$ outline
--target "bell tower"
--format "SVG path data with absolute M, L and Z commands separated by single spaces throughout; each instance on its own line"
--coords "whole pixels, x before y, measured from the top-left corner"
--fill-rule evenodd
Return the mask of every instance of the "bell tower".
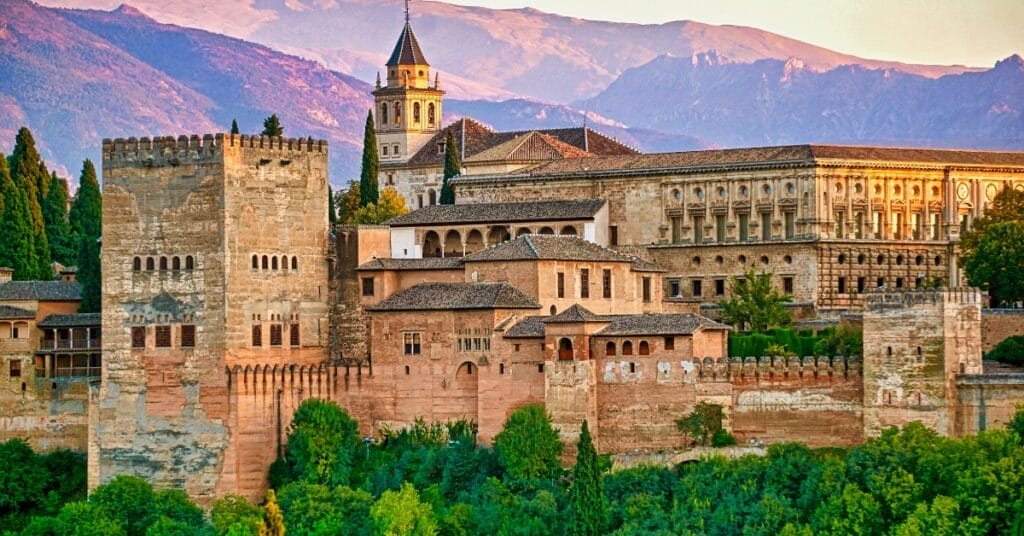
M 430 65 L 424 56 L 411 26 L 407 0 L 405 12 L 405 24 L 397 43 L 386 65 L 386 85 L 382 85 L 379 73 L 373 94 L 375 98 L 376 135 L 378 144 L 378 153 L 381 164 L 403 164 L 418 151 L 440 130 L 442 114 L 442 100 L 444 93 L 440 88 L 439 76 L 435 76 L 431 86 Z

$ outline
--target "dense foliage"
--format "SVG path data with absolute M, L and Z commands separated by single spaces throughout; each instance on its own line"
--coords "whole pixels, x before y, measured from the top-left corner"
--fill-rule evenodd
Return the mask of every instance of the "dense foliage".
M 379 158 L 372 110 L 368 113 L 364 129 L 364 144 L 358 193 L 359 197 L 359 207 L 364 207 L 378 202 L 379 197 L 379 186 L 378 182 L 379 168 Z
M 81 297 L 80 312 L 100 312 L 101 291 L 100 252 L 100 240 L 102 232 L 102 199 L 94 165 L 90 160 L 85 159 L 80 177 L 79 190 L 70 209 L 70 224 L 73 240 L 76 244 L 78 273 L 77 278 L 81 288 Z
M 450 183 L 451 179 L 461 175 L 461 166 L 458 149 L 456 146 L 453 130 L 449 129 L 446 135 L 445 144 L 444 157 L 443 180 L 439 198 L 439 204 L 444 205 L 450 205 L 455 204 L 455 195 Z
M 279 137 L 283 136 L 284 130 L 279 118 L 276 113 L 264 119 L 263 124 L 263 129 L 261 132 L 261 136 Z
M 994 305 L 1010 305 L 1024 301 L 1024 278 L 1020 277 L 1024 270 L 1024 191 L 1019 191 L 1007 186 L 993 198 L 984 215 L 973 222 L 972 229 L 964 234 L 961 245 L 962 254 L 961 261 L 969 283 L 988 291 Z
M 757 357 L 773 355 L 768 348 L 781 347 L 786 355 L 793 355 L 801 357 L 814 356 L 861 356 L 863 347 L 863 333 L 859 327 L 849 324 L 839 324 L 838 326 L 825 328 L 816 333 L 809 329 L 795 331 L 789 328 L 775 328 L 760 332 L 730 332 L 728 342 L 730 357 Z
M 723 321 L 739 329 L 758 331 L 764 331 L 772 328 L 789 326 L 792 322 L 792 316 L 783 304 L 792 301 L 792 297 L 781 293 L 773 286 L 771 272 L 758 273 L 752 268 L 741 277 L 733 276 L 730 281 L 730 299 L 721 302 Z
M 1024 335 L 1016 335 L 1005 339 L 984 356 L 987 358 L 1005 363 L 1013 364 L 1024 365 Z
M 377 225 L 395 217 L 400 216 L 408 212 L 405 200 L 393 187 L 388 186 L 381 193 L 377 201 L 361 207 L 352 214 L 351 220 L 346 223 Z

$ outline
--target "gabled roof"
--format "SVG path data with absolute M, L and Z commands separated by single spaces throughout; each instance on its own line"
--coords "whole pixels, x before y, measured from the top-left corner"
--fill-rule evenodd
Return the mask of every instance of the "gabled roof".
M 423 283 L 397 293 L 376 305 L 365 308 L 370 311 L 406 311 L 508 309 L 537 309 L 541 307 L 534 299 L 507 283 Z
M 543 320 L 550 317 L 538 316 L 526 316 L 509 329 L 505 331 L 504 338 L 543 338 L 545 334 Z
M 43 328 L 74 327 L 99 327 L 101 324 L 101 313 L 80 313 L 78 314 L 59 314 L 49 315 L 38 324 L 38 327 Z
M 435 257 L 431 258 L 411 258 L 407 259 L 385 258 L 375 258 L 360 265 L 355 269 L 358 271 L 369 271 L 392 270 L 401 271 L 424 270 L 454 270 L 463 268 L 463 260 L 459 257 Z
M 574 323 L 607 321 L 602 317 L 577 304 L 576 303 L 562 312 L 550 317 L 544 319 L 543 323 Z
M 403 227 L 440 224 L 501 223 L 528 221 L 564 221 L 593 219 L 605 204 L 604 200 L 592 200 L 546 201 L 517 203 L 487 203 L 455 205 L 431 205 L 389 220 L 384 224 L 394 227 Z
M 466 158 L 463 163 L 503 161 L 533 161 L 552 160 L 562 158 L 579 158 L 593 156 L 591 153 L 559 140 L 551 135 L 536 131 L 531 131 L 522 135 L 518 135 L 504 142 L 479 152 Z
M 0 319 L 34 319 L 37 312 L 21 308 L 3 305 L 0 305 Z
M 424 56 L 412 29 L 411 24 L 407 21 L 401 33 L 394 49 L 385 66 L 412 65 L 422 65 L 429 66 L 429 64 Z
M 605 317 L 610 320 L 609 325 L 597 332 L 597 336 L 672 335 L 685 335 L 695 333 L 698 329 L 713 330 L 730 330 L 730 327 L 702 316 L 688 313 L 684 314 L 655 314 L 621 315 Z
M 466 256 L 464 262 L 481 261 L 541 260 L 587 261 L 602 262 L 635 262 L 637 258 L 622 254 L 576 236 L 558 235 L 523 235 L 514 239 Z
M 11 281 L 0 285 L 0 300 L 7 301 L 80 301 L 80 288 L 78 282 L 50 281 Z

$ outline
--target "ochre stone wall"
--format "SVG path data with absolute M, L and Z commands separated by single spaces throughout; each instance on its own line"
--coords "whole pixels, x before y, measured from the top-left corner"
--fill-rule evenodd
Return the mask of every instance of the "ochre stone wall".
M 984 352 L 989 352 L 997 345 L 1008 337 L 1019 335 L 1024 335 L 1024 309 L 982 309 L 982 348 Z
M 957 377 L 956 385 L 958 397 L 956 411 L 956 427 L 957 435 L 973 434 L 984 430 L 1005 428 L 1013 418 L 1016 412 L 1024 410 L 1024 372 L 1013 374 L 985 374 L 973 376 Z

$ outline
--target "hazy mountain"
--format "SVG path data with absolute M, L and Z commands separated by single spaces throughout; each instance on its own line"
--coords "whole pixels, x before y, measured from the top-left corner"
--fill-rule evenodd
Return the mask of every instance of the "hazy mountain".
M 982 72 L 947 75 L 934 79 L 890 69 L 870 69 L 860 66 L 844 66 L 818 73 L 799 60 L 762 60 L 751 63 L 734 63 L 711 52 L 684 58 L 663 56 L 625 73 L 598 96 L 577 105 L 630 125 L 642 125 L 655 130 L 688 134 L 727 146 L 828 142 L 1020 149 L 1024 144 L 1024 61 L 1017 54 Z

